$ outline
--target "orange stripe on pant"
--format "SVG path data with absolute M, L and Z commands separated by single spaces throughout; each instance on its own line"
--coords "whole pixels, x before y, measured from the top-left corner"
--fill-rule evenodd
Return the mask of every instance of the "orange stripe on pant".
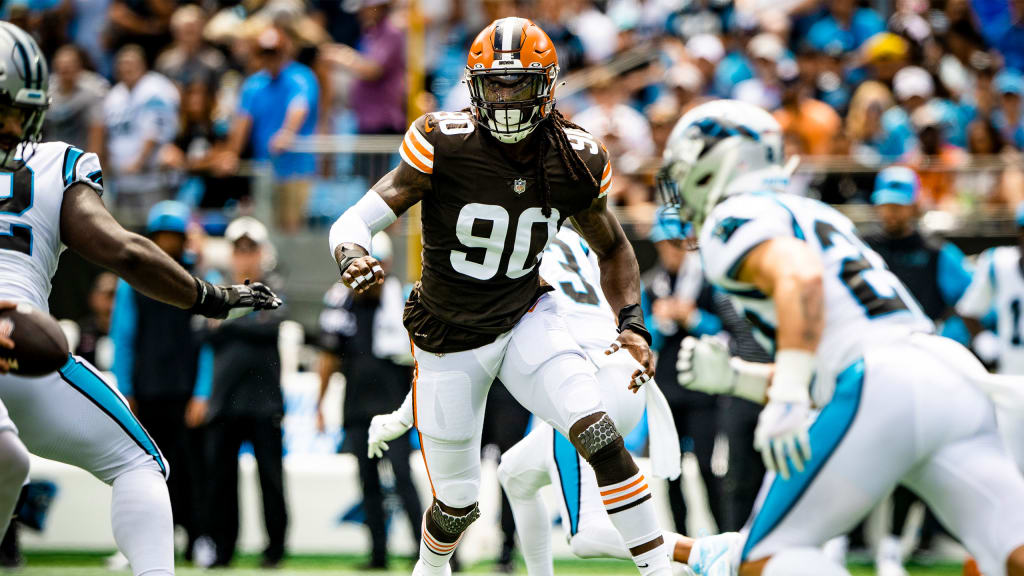
M 434 487 L 427 462 L 422 434 L 419 429 L 417 414 L 417 392 L 418 370 L 418 363 L 415 358 L 415 346 L 410 338 L 411 353 L 414 359 L 414 377 L 412 385 L 413 424 L 416 428 L 419 441 L 421 453 L 433 496 L 436 500 L 436 491 Z

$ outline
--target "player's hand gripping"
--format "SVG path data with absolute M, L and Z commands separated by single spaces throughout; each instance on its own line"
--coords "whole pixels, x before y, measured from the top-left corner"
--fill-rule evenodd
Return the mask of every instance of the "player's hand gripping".
M 197 300 L 191 311 L 209 318 L 226 319 L 234 319 L 245 315 L 253 311 L 277 309 L 282 303 L 281 299 L 265 285 L 260 282 L 240 284 L 228 286 L 217 286 L 197 278 Z
M 368 434 L 368 449 L 367 453 L 369 458 L 380 458 L 389 448 L 387 443 L 401 436 L 411 428 L 412 424 L 404 420 L 400 414 L 401 410 L 397 410 L 391 413 L 374 416 L 371 421 Z
M 361 293 L 376 284 L 382 284 L 384 279 L 384 273 L 379 261 L 371 256 L 364 256 L 353 260 L 348 265 L 341 277 L 342 283 L 357 293 Z
M 605 351 L 606 356 L 612 354 L 621 349 L 627 350 L 643 367 L 632 374 L 632 379 L 628 387 L 635 393 L 645 384 L 653 378 L 655 371 L 653 354 L 646 340 L 634 331 L 627 329 L 619 333 L 618 338 Z

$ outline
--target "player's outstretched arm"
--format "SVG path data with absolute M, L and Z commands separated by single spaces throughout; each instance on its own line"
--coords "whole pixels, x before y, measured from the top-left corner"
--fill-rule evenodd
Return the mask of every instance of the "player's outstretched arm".
M 402 161 L 398 166 L 379 180 L 363 198 L 343 213 L 331 228 L 329 240 L 331 251 L 339 267 L 342 282 L 358 293 L 383 280 L 384 276 L 378 261 L 370 256 L 371 240 L 373 235 L 395 222 L 400 215 L 424 198 L 431 185 L 430 176 L 415 169 Z
M 768 401 L 759 418 L 755 434 L 755 447 L 760 450 L 767 469 L 777 470 L 784 479 L 789 477 L 788 459 L 799 473 L 803 471 L 803 463 L 811 458 L 808 417 L 810 410 L 809 386 L 815 370 L 815 355 L 824 326 L 824 300 L 823 267 L 819 256 L 805 243 L 794 238 L 784 237 L 767 240 L 751 250 L 742 263 L 739 272 L 739 281 L 755 286 L 773 299 L 777 316 L 775 368 L 770 388 L 767 393 Z
M 206 316 L 224 318 L 231 312 L 277 308 L 281 302 L 269 289 L 259 283 L 226 287 L 215 286 L 191 275 L 150 240 L 125 229 L 113 218 L 94 189 L 81 183 L 71 185 L 65 192 L 61 212 L 61 239 L 64 244 L 88 260 L 114 272 L 143 294 L 159 301 Z
M 619 324 L 619 336 L 612 349 L 626 348 L 644 367 L 645 374 L 634 374 L 635 383 L 630 386 L 635 389 L 649 378 L 654 376 L 654 361 L 650 348 L 651 336 L 645 326 L 640 305 L 641 289 L 638 264 L 631 245 L 617 220 L 608 208 L 607 197 L 603 196 L 594 200 L 590 207 L 572 216 L 574 225 L 597 255 L 602 289 L 613 310 L 617 312 Z

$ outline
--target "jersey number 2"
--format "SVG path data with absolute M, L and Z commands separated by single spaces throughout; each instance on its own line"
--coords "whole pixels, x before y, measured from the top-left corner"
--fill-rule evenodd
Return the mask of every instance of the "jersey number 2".
M 16 172 L 12 173 L 0 174 L 0 217 L 5 215 L 21 216 L 33 206 L 33 172 L 26 166 Z M 0 232 L 0 250 L 10 250 L 30 255 L 32 251 L 32 228 L 27 225 L 10 223 L 8 232 Z M 5 179 L 9 189 L 4 190 Z
M 871 274 L 879 270 L 873 266 L 855 240 L 849 238 L 827 221 L 815 221 L 815 233 L 823 250 L 829 250 L 841 242 L 848 244 L 852 255 L 841 260 L 840 279 L 864 309 L 868 317 L 872 318 L 900 311 L 909 311 L 909 308 L 892 285 L 881 282 L 871 283 Z

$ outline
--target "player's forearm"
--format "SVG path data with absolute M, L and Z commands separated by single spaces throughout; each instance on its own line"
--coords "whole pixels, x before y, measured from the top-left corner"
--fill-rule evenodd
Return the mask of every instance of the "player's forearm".
M 130 234 L 121 249 L 116 251 L 108 258 L 99 258 L 93 261 L 109 269 L 122 278 L 141 293 L 153 299 L 184 309 L 189 309 L 196 303 L 197 295 L 196 281 L 185 269 L 151 241 L 137 234 Z
M 824 326 L 824 302 L 823 285 L 821 276 L 812 272 L 785 275 L 776 281 L 773 297 L 778 320 L 777 337 L 776 336 L 778 350 L 793 349 L 815 352 L 818 346 Z
M 304 104 L 292 104 L 288 109 L 281 129 L 288 131 L 294 134 L 298 132 L 307 118 L 310 109 Z
M 600 271 L 602 289 L 612 309 L 617 312 L 626 306 L 640 303 L 641 293 L 639 268 L 631 245 L 624 235 L 611 251 L 599 256 L 598 262 Z
M 340 266 L 342 262 L 350 258 L 368 254 L 371 247 L 371 237 L 394 223 L 400 215 L 422 199 L 431 184 L 430 178 L 403 163 L 380 179 L 363 198 L 342 214 L 332 227 L 329 236 L 330 251 Z

